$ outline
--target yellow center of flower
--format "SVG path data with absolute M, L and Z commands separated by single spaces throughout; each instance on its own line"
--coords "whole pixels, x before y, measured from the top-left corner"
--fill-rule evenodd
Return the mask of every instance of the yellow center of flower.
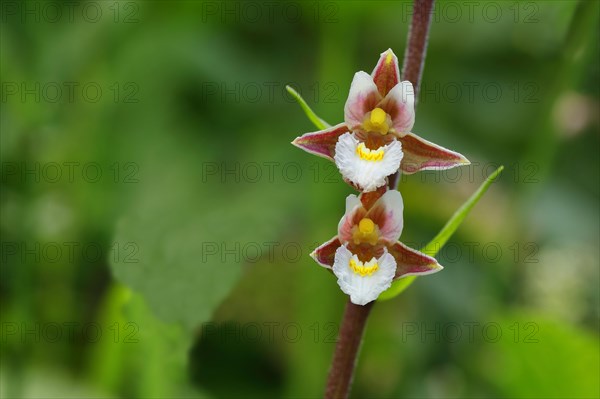
M 373 233 L 375 229 L 375 225 L 373 221 L 371 219 L 367 218 L 363 218 L 359 223 L 359 231 L 363 234 L 371 234 Z
M 355 261 L 352 257 L 349 262 L 349 266 L 353 271 L 353 272 L 362 276 L 369 276 L 373 274 L 379 268 L 378 264 L 375 259 L 370 261 L 365 264 L 359 261 Z
M 387 113 L 381 108 L 377 107 L 378 108 L 373 109 L 369 115 L 365 119 L 363 123 L 365 130 L 370 131 L 377 132 L 383 135 L 387 134 L 390 128 L 388 122 L 389 117 Z
M 379 148 L 378 150 L 371 150 L 366 147 L 364 143 L 360 142 L 356 148 L 356 152 L 359 156 L 363 160 L 375 162 L 380 161 L 383 159 L 385 152 L 383 148 Z
M 370 118 L 370 123 L 376 126 L 382 125 L 385 122 L 387 114 L 380 108 L 375 108 L 371 113 Z
M 367 243 L 374 245 L 378 242 L 379 238 L 379 233 L 376 225 L 370 218 L 364 218 L 359 221 L 358 226 L 354 226 L 353 237 L 354 244 Z

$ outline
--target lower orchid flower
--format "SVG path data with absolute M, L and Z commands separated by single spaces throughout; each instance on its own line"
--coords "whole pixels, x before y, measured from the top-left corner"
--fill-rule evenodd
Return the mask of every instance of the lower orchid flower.
M 411 132 L 415 118 L 413 85 L 408 81 L 401 81 L 398 66 L 398 59 L 390 48 L 382 54 L 379 61 L 371 75 L 361 71 L 355 74 L 344 109 L 345 122 L 317 132 L 304 134 L 293 141 L 294 145 L 306 151 L 335 161 L 344 179 L 364 192 L 372 191 L 384 185 L 388 176 L 400 171 L 408 174 L 430 169 L 446 169 L 470 163 L 465 157 L 421 138 Z
M 311 255 L 320 265 L 332 270 L 342 291 L 348 295 L 354 304 L 363 305 L 375 300 L 381 293 L 389 288 L 393 280 L 410 275 L 424 275 L 439 271 L 443 267 L 433 258 L 408 247 L 398 241 L 403 228 L 403 202 L 400 193 L 395 190 L 390 190 L 381 195 L 381 189 L 374 193 L 364 193 L 359 196 L 351 195 L 346 198 L 346 211 L 338 226 L 338 235 L 316 249 Z

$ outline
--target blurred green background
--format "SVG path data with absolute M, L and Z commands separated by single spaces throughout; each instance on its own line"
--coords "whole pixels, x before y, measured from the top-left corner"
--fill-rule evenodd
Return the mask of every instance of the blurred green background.
M 301 133 L 316 130 L 284 89 L 292 84 L 320 116 L 332 124 L 343 120 L 343 107 L 354 71 L 371 71 L 382 52 L 391 47 L 402 59 L 410 16 L 411 2 L 316 2 L 86 1 L 82 2 L 2 1 L 1 50 L 1 305 L 2 331 L 0 386 L 1 397 L 200 397 L 313 398 L 322 393 L 345 300 L 333 277 L 308 258 L 312 249 L 335 234 L 346 196 L 354 191 L 342 182 L 333 164 L 294 148 L 288 143 Z M 443 1 L 436 4 L 414 131 L 427 139 L 465 154 L 474 164 L 466 168 L 404 176 L 399 187 L 405 202 L 404 242 L 419 248 L 437 233 L 447 219 L 500 163 L 505 171 L 438 256 L 443 272 L 419 280 L 398 298 L 378 304 L 371 315 L 355 379 L 352 397 L 599 398 L 599 95 L 598 1 L 467 2 Z

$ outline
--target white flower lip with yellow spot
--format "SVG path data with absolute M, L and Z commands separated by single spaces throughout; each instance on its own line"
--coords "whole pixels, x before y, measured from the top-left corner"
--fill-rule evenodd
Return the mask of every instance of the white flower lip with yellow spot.
M 407 175 L 423 170 L 441 170 L 469 164 L 468 160 L 460 154 L 425 140 L 411 132 L 415 120 L 414 103 L 415 99 L 412 84 L 407 81 L 401 81 L 398 66 L 398 59 L 391 49 L 382 53 L 376 67 L 370 75 L 362 71 L 355 74 L 344 109 L 345 121 L 339 124 L 320 131 L 307 133 L 295 139 L 292 144 L 308 152 L 337 162 L 336 158 L 340 138 L 346 134 L 359 132 L 363 135 L 393 136 L 393 140 L 401 143 L 402 157 L 397 168 L 387 175 L 395 173 L 398 169 Z M 345 153 L 339 157 L 347 174 L 360 178 L 365 172 L 349 170 L 349 154 Z M 363 161 L 372 156 L 377 159 L 382 156 L 378 149 L 370 149 L 377 153 L 373 155 L 367 151 L 361 151 L 369 148 L 362 146 L 357 155 L 363 155 Z M 372 168 L 373 165 L 354 162 L 352 169 Z M 384 184 L 379 177 L 384 172 L 376 172 L 377 186 Z M 345 179 L 351 182 L 364 190 L 361 184 L 349 178 Z M 372 159 L 375 166 L 390 166 Z
M 359 141 L 354 134 L 346 133 L 340 137 L 336 145 L 334 160 L 343 177 L 358 186 L 365 192 L 370 192 L 386 184 L 386 178 L 397 171 L 403 157 L 402 146 L 399 141 L 394 140 L 391 143 L 374 150 L 367 148 L 364 143 Z
M 389 288 L 395 275 L 396 263 L 393 257 L 385 249 L 383 255 L 377 259 L 373 258 L 367 262 L 361 262 L 356 255 L 351 253 L 346 246 L 340 246 L 335 253 L 335 259 L 333 267 L 333 272 L 338 279 L 337 282 L 343 292 L 350 296 L 350 300 L 355 304 L 360 305 L 364 305 L 376 299 L 384 291 Z

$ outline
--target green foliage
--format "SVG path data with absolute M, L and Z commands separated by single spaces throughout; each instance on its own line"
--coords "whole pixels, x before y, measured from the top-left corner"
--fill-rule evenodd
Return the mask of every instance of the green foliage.
M 484 346 L 473 361 L 474 372 L 491 385 L 504 397 L 522 397 L 526 398 L 541 397 L 552 399 L 597 397 L 599 392 L 598 379 L 600 372 L 600 348 L 597 337 L 592 334 L 529 312 L 512 312 L 494 318 L 496 325 L 504 326 L 501 336 Z M 548 347 L 554 348 L 549 352 Z
M 286 86 L 287 91 L 299 104 L 306 115 L 313 124 L 320 130 L 321 130 L 331 126 L 315 114 L 313 110 L 309 106 L 299 93 L 290 86 Z
M 283 205 L 290 199 L 279 191 L 275 185 L 264 187 L 254 184 L 240 185 L 230 201 L 222 201 L 223 196 L 230 195 L 228 185 L 212 186 L 210 195 L 201 181 L 208 179 L 207 172 L 222 168 L 220 163 L 206 161 L 211 155 L 195 153 L 174 142 L 171 149 L 163 144 L 162 153 L 169 158 L 178 160 L 165 165 L 152 166 L 151 161 L 143 162 L 147 172 L 154 177 L 148 184 L 140 183 L 132 195 L 134 206 L 127 208 L 117 226 L 114 242 L 132 245 L 110 260 L 113 274 L 121 282 L 141 294 L 158 317 L 169 323 L 180 322 L 190 331 L 210 319 L 214 311 L 237 282 L 249 257 L 262 256 L 253 247 L 264 249 L 263 243 L 275 241 L 280 230 L 284 227 L 283 208 L 267 206 L 266 197 Z M 156 181 L 170 182 L 167 190 Z M 222 179 L 220 175 L 211 179 Z
M 446 243 L 458 228 L 474 206 L 478 202 L 489 187 L 499 176 L 505 167 L 501 166 L 489 176 L 472 196 L 457 210 L 440 231 L 421 251 L 430 256 L 435 256 Z M 395 281 L 390 288 L 381 294 L 378 300 L 388 300 L 393 298 L 400 294 L 416 280 L 416 276 L 409 276 Z

